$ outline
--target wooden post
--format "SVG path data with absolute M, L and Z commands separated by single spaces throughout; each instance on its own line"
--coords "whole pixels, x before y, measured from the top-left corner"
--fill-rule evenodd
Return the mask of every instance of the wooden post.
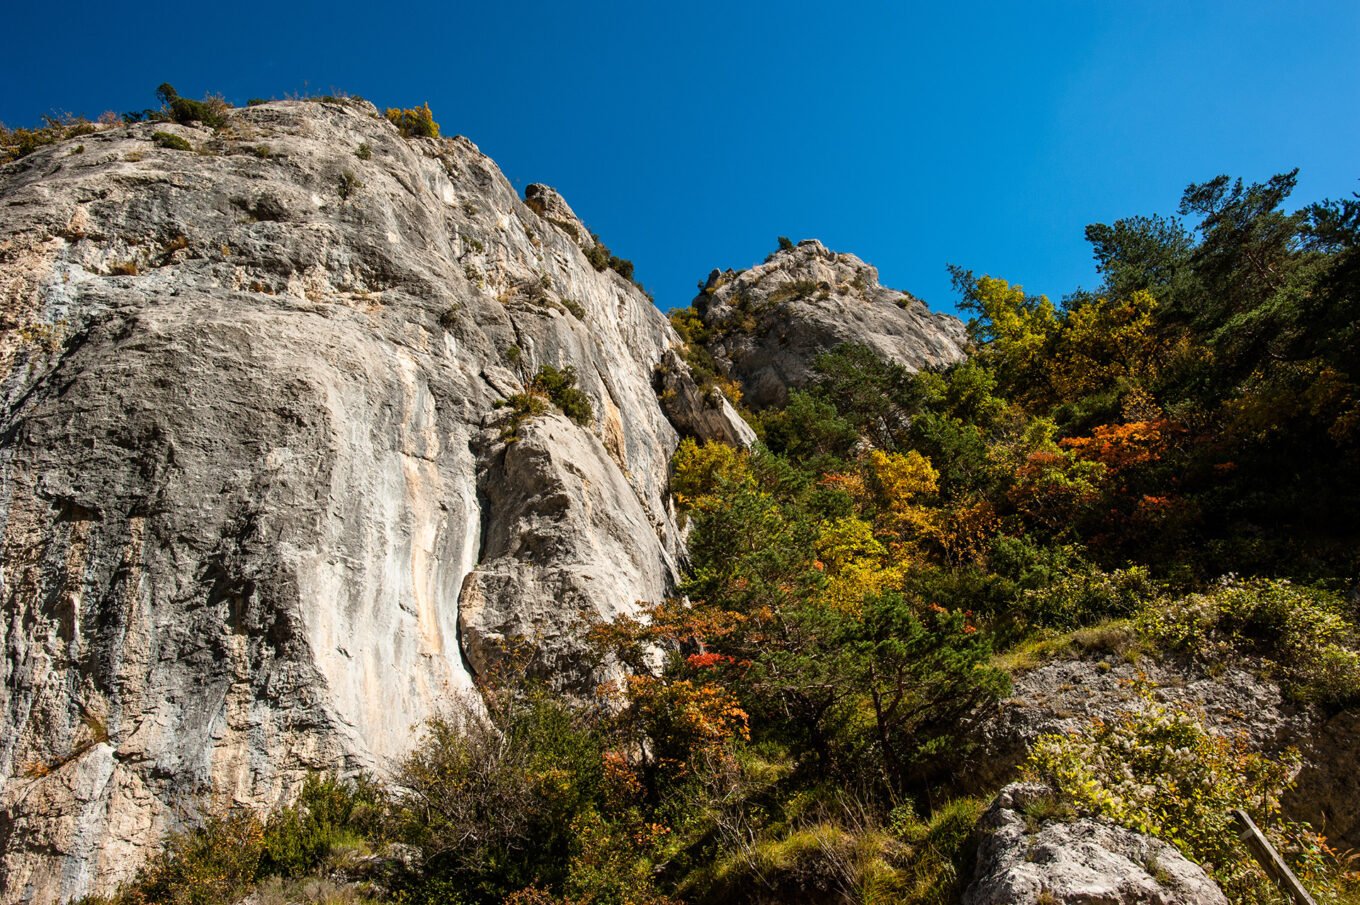
M 1238 835 L 1246 845 L 1255 859 L 1280 889 L 1293 899 L 1296 905 L 1316 905 L 1314 900 L 1290 869 L 1273 846 L 1245 812 L 1240 809 L 1234 809 L 1231 814 L 1238 827 Z

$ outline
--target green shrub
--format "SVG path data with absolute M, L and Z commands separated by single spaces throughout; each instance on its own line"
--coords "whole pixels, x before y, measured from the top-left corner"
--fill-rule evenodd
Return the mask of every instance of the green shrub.
M 372 147 L 367 143 L 361 143 L 356 149 L 355 154 L 358 159 L 366 161 L 372 159 Z
M 600 792 L 602 757 L 599 738 L 573 709 L 548 695 L 532 692 L 514 696 L 492 696 L 489 712 L 471 704 L 457 706 L 444 716 L 428 721 L 421 741 L 398 768 L 396 780 L 407 791 L 394 818 L 396 835 L 421 851 L 422 874 L 411 878 L 411 898 L 417 901 L 440 901 L 439 890 L 456 890 L 462 902 L 499 902 L 509 893 L 531 885 L 558 886 L 566 879 L 579 819 L 592 815 Z
M 189 141 L 180 136 L 170 133 L 162 131 L 155 131 L 152 136 L 153 142 L 158 146 L 164 148 L 183 151 L 193 151 L 193 146 Z
M 1207 593 L 1154 601 L 1143 607 L 1135 621 L 1140 631 L 1161 647 L 1182 651 L 1209 661 L 1226 661 L 1243 649 L 1258 655 L 1268 662 L 1286 688 L 1296 698 L 1340 705 L 1360 699 L 1360 654 L 1357 650 L 1357 631 L 1343 599 L 1327 591 L 1293 584 L 1286 580 L 1228 578 Z
M 859 432 L 847 421 L 841 417 L 833 405 L 804 390 L 791 390 L 784 408 L 773 408 L 761 413 L 760 422 L 763 427 L 766 445 L 773 451 L 818 464 L 826 463 L 828 472 L 836 470 L 837 460 L 850 460 L 860 437 Z
M 315 870 L 338 850 L 365 847 L 365 830 L 372 834 L 384 811 L 382 796 L 377 787 L 367 783 L 346 782 L 332 776 L 308 774 L 296 803 L 272 813 L 265 826 L 260 873 L 296 878 Z
M 339 195 L 342 200 L 348 200 L 363 187 L 362 181 L 350 171 L 346 170 L 341 173 L 338 180 L 338 191 Z
M 585 320 L 586 313 L 583 305 L 578 301 L 572 298 L 562 298 L 561 303 L 573 316 L 579 320 Z
M 245 810 L 209 817 L 202 826 L 172 835 L 141 869 L 130 884 L 118 892 L 112 901 L 118 905 L 223 905 L 237 901 L 254 885 L 264 852 L 264 827 L 257 817 Z
M 496 403 L 496 407 L 510 409 L 510 418 L 502 432 L 502 439 L 509 444 L 519 439 L 519 428 L 526 420 L 546 413 L 549 409 L 549 403 L 543 396 L 532 392 L 523 392 L 514 394 Z
M 576 387 L 577 375 L 574 367 L 569 365 L 561 369 L 548 365 L 542 365 L 534 376 L 530 384 L 530 391 L 545 397 L 568 417 L 579 425 L 588 425 L 593 418 L 593 406 L 588 395 Z
M 440 127 L 433 119 L 430 104 L 426 103 L 419 107 L 402 109 L 398 108 L 388 108 L 385 112 L 386 118 L 396 126 L 403 137 L 410 138 L 417 137 L 438 138 L 440 134 Z
M 634 279 L 634 266 L 631 261 L 614 255 L 597 234 L 591 233 L 593 243 L 585 252 L 588 261 L 596 271 L 612 270 L 628 281 L 638 285 Z
M 1108 572 L 1092 567 L 1087 570 L 1073 571 L 1041 587 L 1024 592 L 1019 603 L 1022 618 L 1030 625 L 1067 630 L 1089 625 L 1101 620 L 1129 616 L 1152 594 L 1152 585 L 1147 567 L 1136 566 Z
M 777 238 L 778 250 L 789 250 L 795 247 L 794 243 L 787 236 L 780 236 Z
M 917 602 L 895 591 L 864 597 L 859 612 L 833 616 L 821 613 L 816 603 L 780 614 L 803 637 L 817 637 L 817 643 L 793 656 L 760 657 L 751 669 L 751 682 L 757 686 L 764 676 L 796 671 L 804 682 L 828 676 L 844 696 L 827 714 L 822 729 L 831 744 L 832 762 L 848 777 L 855 777 L 869 789 L 876 783 L 889 797 L 903 794 L 914 784 L 946 774 L 969 750 L 963 726 L 968 714 L 1004 696 L 1010 689 L 1009 677 L 991 666 L 991 640 L 971 625 L 965 613 L 933 605 L 922 612 Z
M 593 245 L 584 252 L 588 261 L 596 271 L 603 272 L 609 268 L 610 254 L 609 249 L 600 240 L 597 234 L 592 234 Z
M 174 88 L 169 83 L 162 83 L 155 92 L 162 102 L 164 115 L 174 122 L 185 125 L 197 122 L 215 129 L 225 126 L 231 105 L 219 96 L 211 96 L 201 101 L 180 97 Z
M 518 437 L 518 429 L 525 420 L 546 413 L 550 406 L 555 406 L 576 423 L 585 426 L 593 420 L 593 408 L 589 396 L 576 387 L 577 373 L 572 365 L 561 369 L 545 364 L 536 372 L 523 393 L 518 393 L 498 402 L 497 406 L 511 409 L 511 417 L 501 437 L 507 442 L 514 442 Z M 518 367 L 522 361 L 523 353 L 517 346 L 511 346 L 505 352 L 507 362 Z
M 37 128 L 25 128 L 9 129 L 0 124 L 0 164 L 19 159 L 41 148 L 71 138 L 86 135 L 96 131 L 96 126 L 83 118 L 63 117 L 43 117 L 44 125 Z

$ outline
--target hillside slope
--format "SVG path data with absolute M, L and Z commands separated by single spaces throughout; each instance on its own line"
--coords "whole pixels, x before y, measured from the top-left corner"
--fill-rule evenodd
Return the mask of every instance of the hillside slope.
M 729 402 L 692 375 L 674 328 L 555 190 L 531 184 L 522 200 L 494 164 L 468 140 L 407 137 L 365 100 L 326 97 L 222 110 L 218 127 L 158 122 L 83 127 L 0 167 L 0 308 L 0 523 L 3 527 L 0 645 L 0 900 L 47 903 L 116 887 L 161 837 L 227 805 L 266 810 L 292 798 L 308 771 L 383 772 L 411 747 L 421 724 L 459 695 L 476 699 L 479 682 L 526 669 L 565 691 L 589 689 L 602 675 L 584 651 L 585 626 L 661 602 L 676 586 L 686 552 L 669 491 L 669 463 L 682 434 L 749 447 L 756 437 Z

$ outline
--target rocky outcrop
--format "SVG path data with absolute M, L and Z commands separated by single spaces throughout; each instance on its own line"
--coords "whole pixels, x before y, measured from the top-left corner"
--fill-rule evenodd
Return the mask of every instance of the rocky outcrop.
M 564 233 L 583 250 L 589 250 L 596 244 L 589 230 L 579 218 L 560 193 L 548 186 L 536 183 L 528 186 L 525 191 L 525 204 L 543 219 Z
M 880 286 L 876 269 L 853 255 L 833 252 L 815 240 L 805 240 L 794 247 L 778 250 L 760 265 L 744 271 L 713 271 L 693 304 L 708 337 L 705 345 L 725 375 L 740 382 L 744 401 L 757 408 L 783 403 L 789 389 L 804 385 L 811 376 L 816 356 L 846 342 L 866 346 L 886 359 L 913 369 L 951 364 L 964 358 L 967 338 L 963 324 L 954 317 L 930 312 L 922 301 L 907 293 Z
M 497 514 L 483 536 L 481 561 L 466 581 L 458 607 L 464 652 L 475 673 L 485 675 L 500 667 L 530 668 L 560 685 L 585 686 L 590 676 L 584 642 L 586 621 L 636 613 L 637 604 L 662 600 L 671 590 L 674 555 L 622 471 L 612 461 L 603 441 L 559 415 L 548 415 L 520 426 L 513 441 L 495 433 L 482 452 L 479 491 L 488 511 Z M 515 644 L 528 645 L 529 663 L 516 661 Z
M 964 905 L 1130 905 L 1227 905 L 1227 898 L 1203 870 L 1165 842 L 1129 830 L 1102 819 L 1044 820 L 1036 814 L 1036 806 L 1053 794 L 1043 785 L 1015 784 L 1005 788 L 979 823 L 980 840 L 976 877 L 965 893 Z
M 515 645 L 562 683 L 587 681 L 571 625 L 635 610 L 671 588 L 681 544 L 667 495 L 668 462 L 679 437 L 653 391 L 654 370 L 679 339 L 637 287 L 584 259 L 588 232 L 557 194 L 539 186 L 524 204 L 492 162 L 467 140 L 406 140 L 365 101 L 279 102 L 234 111 L 222 130 L 158 123 L 104 129 L 0 167 L 0 285 L 6 327 L 0 338 L 0 606 L 0 900 L 45 903 L 111 887 L 134 871 L 146 846 L 205 807 L 236 803 L 265 809 L 288 797 L 308 769 L 380 769 L 409 746 L 419 722 Z M 549 413 L 511 429 L 498 402 L 523 391 L 543 364 L 573 367 L 594 411 L 586 425 Z M 158 130 L 189 141 L 191 153 L 152 140 Z
M 1010 779 L 1039 735 L 1080 731 L 1096 718 L 1108 720 L 1138 705 L 1144 687 L 1162 701 L 1187 703 L 1203 712 L 1211 724 L 1228 733 L 1245 732 L 1255 749 L 1276 750 L 1303 730 L 1303 714 L 1286 702 L 1278 686 L 1240 667 L 1231 667 L 1212 677 L 1173 663 L 1161 663 L 1145 658 L 1134 663 L 1113 656 L 1096 659 L 1056 659 L 1015 676 L 1012 693 L 978 724 L 976 765 L 967 778 L 975 790 L 994 789 Z
M 664 410 L 681 432 L 705 440 L 715 440 L 748 449 L 756 440 L 756 433 L 745 421 L 718 387 L 701 388 L 676 350 L 668 350 L 657 370 L 657 390 Z
M 1343 851 L 1360 849 L 1360 772 L 1357 768 L 1357 754 L 1360 750 L 1360 709 L 1353 708 L 1337 713 L 1312 711 L 1305 731 L 1292 741 L 1302 755 L 1302 768 L 1282 800 L 1283 811 L 1288 815 L 1308 822 L 1326 835 L 1333 847 Z
M 1016 676 L 1011 696 L 977 721 L 973 731 L 976 744 L 963 785 L 974 793 L 994 789 L 1014 778 L 1034 741 L 1043 734 L 1078 732 L 1095 719 L 1109 720 L 1138 704 L 1145 688 L 1161 701 L 1186 704 L 1203 714 L 1210 728 L 1225 736 L 1244 736 L 1253 749 L 1275 754 L 1293 746 L 1303 754 L 1301 770 L 1282 800 L 1285 815 L 1320 828 L 1332 843 L 1345 849 L 1360 845 L 1360 780 L 1354 768 L 1355 751 L 1360 750 L 1360 712 L 1353 709 L 1337 713 L 1291 701 L 1278 685 L 1245 662 L 1209 673 L 1189 662 L 1144 657 L 1133 663 L 1116 654 L 1091 656 L 1050 661 Z

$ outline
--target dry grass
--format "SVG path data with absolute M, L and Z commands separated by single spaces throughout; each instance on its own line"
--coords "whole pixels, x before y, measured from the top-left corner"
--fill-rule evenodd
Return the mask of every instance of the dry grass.
M 1146 643 L 1137 633 L 1130 619 L 1116 619 L 1060 634 L 1036 637 L 996 656 L 991 665 L 1013 674 L 1029 671 L 1047 662 L 1058 659 L 1072 659 L 1103 654 L 1111 654 L 1126 662 L 1135 663 L 1149 651 Z
M 356 885 L 340 883 L 324 878 L 309 878 L 290 880 L 273 877 L 262 882 L 253 890 L 252 901 L 257 905 L 366 905 L 375 901 L 362 893 Z

